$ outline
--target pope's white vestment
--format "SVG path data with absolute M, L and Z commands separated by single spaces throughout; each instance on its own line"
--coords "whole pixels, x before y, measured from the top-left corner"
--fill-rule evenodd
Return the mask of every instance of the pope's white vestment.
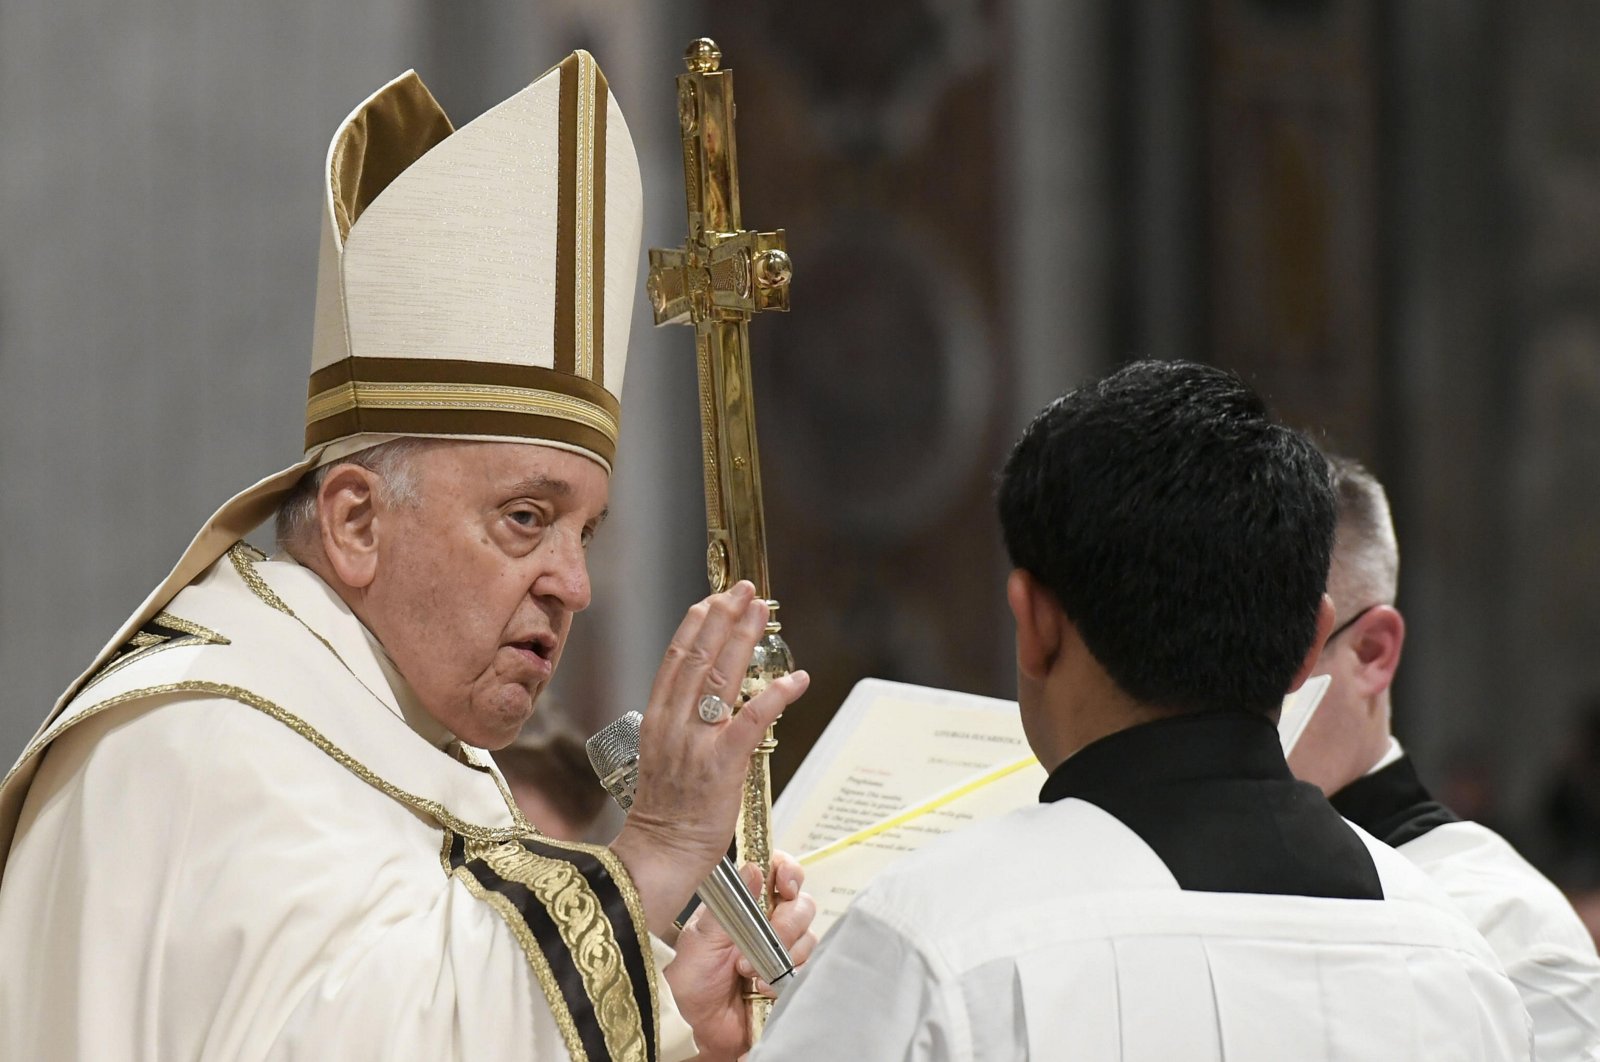
M 1099 756 L 1098 778 L 1052 794 L 1062 770 L 1052 774 L 1044 803 L 961 830 L 906 858 L 859 893 L 775 1009 L 754 1059 L 1045 1060 L 1152 1062 L 1507 1062 L 1531 1057 L 1527 1016 L 1490 949 L 1419 871 L 1387 846 L 1343 823 L 1315 789 L 1290 779 L 1269 722 L 1185 718 L 1132 729 L 1090 746 L 1066 762 Z M 1257 727 L 1252 762 L 1239 762 L 1204 730 Z
M 12 839 L 0 886 L 0 1058 L 8 1060 L 501 1059 L 654 1058 L 658 1019 L 664 1060 L 694 1051 L 659 972 L 673 953 L 646 932 L 631 881 L 609 851 L 550 843 L 527 829 L 485 752 L 462 746 L 428 724 L 359 621 L 315 574 L 290 562 L 266 561 L 238 546 L 177 597 L 73 700 L 44 736 L 42 758 L 26 754 L 5 791 L 25 794 L 13 839 L 0 821 L 0 854 Z
M 1501 835 L 1478 823 L 1462 820 L 1433 799 L 1396 742 L 1376 769 L 1332 796 L 1332 805 L 1350 820 L 1387 843 L 1428 874 L 1485 937 L 1518 990 L 1533 1022 L 1536 1058 L 1543 1062 L 1600 1062 L 1600 961 L 1593 941 L 1574 910 L 1556 886 L 1528 862 Z

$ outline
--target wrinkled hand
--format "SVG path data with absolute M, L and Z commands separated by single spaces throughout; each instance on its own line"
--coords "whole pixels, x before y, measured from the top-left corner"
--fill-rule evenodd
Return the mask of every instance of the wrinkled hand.
M 634 802 L 623 829 L 611 847 L 626 866 L 639 892 L 650 930 L 661 938 L 670 935 L 672 921 L 726 851 L 732 839 L 750 757 L 772 723 L 806 688 L 810 679 L 803 670 L 777 679 L 730 718 L 708 725 L 698 715 L 701 696 L 712 692 L 733 706 L 756 645 L 764 633 L 768 611 L 750 583 L 743 580 L 728 591 L 710 597 L 691 608 L 672 639 L 655 679 L 641 729 L 638 782 Z
M 738 1058 L 750 1045 L 744 990 L 746 979 L 754 976 L 754 968 L 738 951 L 732 939 L 703 905 L 689 920 L 677 942 L 677 956 L 664 972 L 681 1014 L 693 1029 L 702 1062 Z M 817 938 L 809 931 L 817 910 L 812 897 L 801 891 L 804 873 L 799 863 L 784 853 L 774 853 L 773 876 L 777 903 L 769 920 L 796 966 L 803 964 L 816 946 Z M 754 864 L 746 864 L 740 872 L 753 895 L 762 887 Z M 772 996 L 771 988 L 762 983 L 761 989 Z

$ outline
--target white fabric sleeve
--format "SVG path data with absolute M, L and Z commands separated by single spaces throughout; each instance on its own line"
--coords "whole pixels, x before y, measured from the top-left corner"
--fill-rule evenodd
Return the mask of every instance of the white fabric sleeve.
M 561 1034 L 519 945 L 496 913 L 453 881 L 436 909 L 391 926 L 336 962 L 298 1003 L 266 1058 L 285 1061 L 335 1058 L 352 1060 L 417 1059 L 543 1060 L 568 1058 Z
M 1561 892 L 1499 835 L 1475 822 L 1457 822 L 1443 825 L 1400 847 L 1399 851 L 1438 883 L 1480 932 L 1501 961 L 1533 1021 L 1536 1060 L 1600 1062 L 1600 958 L 1581 920 Z
M 970 1035 L 956 980 L 945 972 L 936 955 L 927 954 L 907 932 L 862 906 L 859 900 L 835 925 L 778 1003 L 751 1058 L 752 1062 L 782 1062 L 786 1060 L 849 1059 L 918 1062 L 971 1057 Z
M 480 1062 L 569 1058 L 562 1034 L 518 942 L 496 913 L 454 881 L 438 909 L 394 926 L 326 972 L 313 991 L 301 1000 L 267 1058 L 284 1062 L 338 1058 L 343 1060 L 446 1059 Z M 679 1014 L 661 972 L 674 956 L 673 950 L 652 935 L 651 944 L 657 967 L 662 1062 L 681 1062 L 697 1054 L 691 1031 Z
M 675 957 L 675 950 L 653 934 L 650 938 L 657 972 L 657 994 L 659 1009 L 660 1050 L 659 1055 L 661 1062 L 684 1062 L 698 1055 L 699 1050 L 691 1028 L 678 1009 L 663 972 Z
M 1525 954 L 1506 964 L 1506 973 L 1517 989 L 1533 1023 L 1536 1059 L 1540 1062 L 1575 1060 L 1579 1062 L 1600 1062 L 1600 977 L 1594 969 L 1594 957 L 1552 945 L 1533 954 Z

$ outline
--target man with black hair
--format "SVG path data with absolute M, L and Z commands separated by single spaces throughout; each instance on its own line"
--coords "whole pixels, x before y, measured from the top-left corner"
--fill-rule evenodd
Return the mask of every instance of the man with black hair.
M 1052 402 L 1027 429 L 1004 466 L 998 508 L 1013 567 L 1005 591 L 1015 620 L 1021 717 L 1030 745 L 1050 774 L 1037 805 L 967 828 L 909 856 L 861 892 L 776 1009 L 756 1058 L 1258 1060 L 1529 1059 L 1528 1017 L 1487 945 L 1413 865 L 1342 820 L 1315 788 L 1290 775 L 1273 725 L 1284 697 L 1308 676 L 1335 617 L 1325 590 L 1336 515 L 1326 462 L 1303 436 L 1271 419 L 1260 399 L 1231 374 L 1187 362 L 1139 362 Z
M 1600 956 L 1577 914 L 1558 888 L 1497 833 L 1478 822 L 1465 821 L 1433 798 L 1391 730 L 1391 691 L 1405 639 L 1405 621 L 1395 606 L 1398 586 L 1399 551 L 1384 487 L 1368 470 L 1352 459 L 1329 454 L 1338 513 L 1335 549 L 1327 587 L 1340 622 L 1322 648 L 1315 673 L 1330 675 L 1330 686 L 1287 758 L 1295 776 L 1317 785 L 1341 814 L 1425 870 L 1484 935 L 1520 993 L 1533 1023 L 1538 1060 L 1600 1060 Z

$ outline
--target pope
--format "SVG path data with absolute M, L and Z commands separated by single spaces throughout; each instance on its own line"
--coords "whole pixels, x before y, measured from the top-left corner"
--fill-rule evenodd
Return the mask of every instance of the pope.
M 581 50 L 459 131 L 413 73 L 396 79 L 354 110 L 329 150 L 303 460 L 234 497 L 201 529 L 174 569 L 57 704 L 0 788 L 0 1057 L 22 1059 L 657 1059 L 731 1056 L 744 1049 L 738 957 L 726 935 L 702 920 L 677 940 L 673 919 L 728 846 L 747 759 L 769 725 L 807 686 L 803 671 L 777 681 L 735 715 L 707 724 L 696 709 L 707 693 L 733 703 L 767 610 L 746 582 L 693 606 L 673 637 L 648 698 L 635 809 L 610 847 L 554 841 L 518 812 L 489 753 L 514 739 L 559 664 L 574 615 L 590 602 L 586 549 L 606 519 L 641 230 L 641 179 L 626 124 L 599 66 Z M 774 925 L 798 962 L 813 946 L 798 864 L 779 859 Z M 250 529 L 276 515 L 279 551 L 270 558 L 241 541 Z

